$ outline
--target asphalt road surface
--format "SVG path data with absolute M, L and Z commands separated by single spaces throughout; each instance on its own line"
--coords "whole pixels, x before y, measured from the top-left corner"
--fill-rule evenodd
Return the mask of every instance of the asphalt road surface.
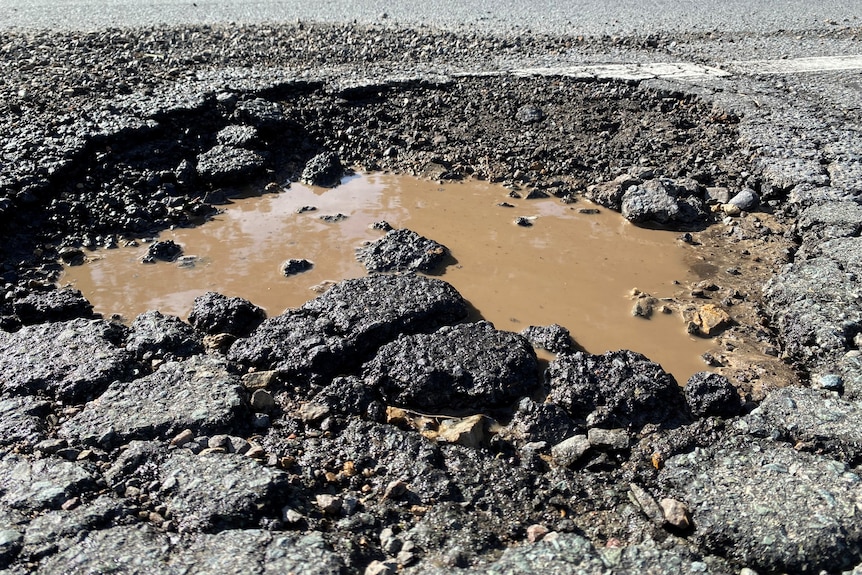
M 50 28 L 90 29 L 114 26 L 140 26 L 160 24 L 207 24 L 233 22 L 244 23 L 297 20 L 379 22 L 384 20 L 401 25 L 425 24 L 445 28 L 476 27 L 491 30 L 518 28 L 541 32 L 593 35 L 716 30 L 761 33 L 780 30 L 800 30 L 825 25 L 858 25 L 862 20 L 862 2 L 855 0 L 626 0 L 531 1 L 508 0 L 469 2 L 462 0 L 379 0 L 310 2 L 306 0 L 250 1 L 234 0 L 51 0 L 1 0 L 0 5 L 0 26 Z

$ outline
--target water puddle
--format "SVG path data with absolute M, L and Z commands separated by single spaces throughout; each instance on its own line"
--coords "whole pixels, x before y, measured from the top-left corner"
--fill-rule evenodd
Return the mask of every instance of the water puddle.
M 186 318 L 195 297 L 208 290 L 243 297 L 266 309 L 270 317 L 315 297 L 311 286 L 367 274 L 355 259 L 353 250 L 363 242 L 376 240 L 383 234 L 369 226 L 383 219 L 395 227 L 406 227 L 447 246 L 457 262 L 447 267 L 441 277 L 455 286 L 483 317 L 501 329 L 519 331 L 530 325 L 560 324 L 568 328 L 579 345 L 593 353 L 626 348 L 638 351 L 663 365 L 681 382 L 706 367 L 699 356 L 712 346 L 710 341 L 689 336 L 679 316 L 658 313 L 650 320 L 632 317 L 630 291 L 636 287 L 657 297 L 673 296 L 682 284 L 703 277 L 685 263 L 686 251 L 671 232 L 645 230 L 631 225 L 615 213 L 602 209 L 597 213 L 580 213 L 587 203 L 564 204 L 555 198 L 528 200 L 507 198 L 508 190 L 486 182 L 438 183 L 385 174 L 356 175 L 335 189 L 313 189 L 296 183 L 282 193 L 237 200 L 207 225 L 163 232 L 159 239 L 170 239 L 182 245 L 190 263 L 141 264 L 147 245 L 91 252 L 86 265 L 67 268 L 60 282 L 74 285 L 88 297 L 98 312 L 132 318 L 150 308 Z M 280 273 L 283 261 L 299 257 L 313 261 L 313 269 L 287 278 Z M 530 217 L 531 227 L 514 225 L 515 218 Z M 348 216 L 337 222 L 321 218 L 338 214 Z M 307 205 L 317 209 L 299 213 Z M 502 201 L 515 207 L 500 207 Z

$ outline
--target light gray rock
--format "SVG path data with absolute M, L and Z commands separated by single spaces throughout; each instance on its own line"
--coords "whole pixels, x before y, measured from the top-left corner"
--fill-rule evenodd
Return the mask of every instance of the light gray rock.
M 555 445 L 551 449 L 551 455 L 557 465 L 567 467 L 577 462 L 590 448 L 590 443 L 586 435 L 575 435 Z
M 744 211 L 749 211 L 757 206 L 759 202 L 759 198 L 755 191 L 749 188 L 744 188 L 730 199 L 727 203 L 735 206 Z

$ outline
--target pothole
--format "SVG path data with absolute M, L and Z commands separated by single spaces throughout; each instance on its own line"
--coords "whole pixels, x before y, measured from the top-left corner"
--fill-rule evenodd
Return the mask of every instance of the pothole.
M 453 189 L 499 184 L 523 198 L 535 196 L 546 200 L 509 200 L 499 190 L 487 191 L 486 205 L 460 210 L 481 215 L 447 231 L 411 222 L 422 209 L 403 216 L 370 213 L 365 220 L 353 213 L 343 221 L 320 222 L 317 215 L 347 213 L 351 201 L 339 196 L 364 179 L 315 197 L 312 205 L 332 196 L 333 206 L 318 205 L 318 213 L 288 215 L 340 235 L 327 241 L 327 248 L 341 244 L 338 257 L 317 254 L 318 247 L 280 251 L 259 271 L 245 273 L 243 290 L 213 279 L 185 289 L 177 279 L 134 279 L 139 285 L 171 285 L 172 297 L 155 301 L 126 284 L 111 287 L 139 305 L 104 312 L 126 314 L 152 307 L 184 317 L 191 297 L 207 289 L 242 294 L 276 313 L 311 298 L 307 284 L 364 274 L 352 257 L 356 244 L 379 236 L 366 228 L 371 219 L 390 219 L 398 227 L 410 227 L 451 248 L 459 262 L 444 277 L 455 282 L 459 274 L 489 275 L 486 264 L 498 258 L 522 262 L 508 268 L 521 277 L 517 282 L 502 272 L 489 288 L 475 278 L 457 286 L 498 328 L 518 330 L 531 324 L 561 323 L 571 328 L 578 343 L 590 351 L 631 347 L 664 364 L 680 379 L 706 366 L 699 358 L 710 342 L 688 336 L 678 314 L 685 314 L 689 329 L 703 318 L 691 315 L 704 305 L 729 316 L 732 329 L 714 341 L 706 357 L 710 366 L 727 371 L 746 394 L 757 396 L 761 379 L 786 379 L 770 330 L 761 325 L 758 304 L 762 280 L 780 259 L 780 234 L 757 238 L 749 248 L 759 273 L 749 274 L 744 261 L 739 277 L 724 273 L 736 265 L 724 244 L 738 240 L 714 229 L 724 215 L 709 212 L 741 191 L 759 192 L 760 184 L 736 146 L 736 116 L 683 93 L 621 83 L 499 76 L 370 82 L 349 80 L 333 84 L 294 80 L 255 90 L 211 87 L 214 78 L 202 79 L 203 85 L 122 102 L 117 117 L 94 128 L 83 122 L 76 146 L 58 153 L 58 164 L 22 191 L 22 213 L 3 232 L 15 240 L 0 245 L 33 250 L 8 277 L 5 301 L 14 302 L 58 279 L 56 259 L 64 250 L 115 245 L 171 228 L 190 253 L 201 257 L 194 268 L 173 271 L 190 277 L 210 269 L 223 278 L 242 268 L 250 254 L 229 255 L 224 264 L 182 236 L 218 230 L 218 221 L 193 232 L 183 229 L 214 216 L 217 206 L 252 189 L 292 188 L 277 198 L 299 197 L 303 188 L 296 183 L 307 164 L 325 150 L 364 173 L 393 172 L 440 182 L 461 181 Z M 557 200 L 586 197 L 644 226 L 678 230 L 674 232 L 647 232 L 620 221 L 598 225 L 615 233 L 593 242 L 587 270 L 577 252 L 583 241 L 566 241 L 571 229 L 547 238 L 541 235 L 572 222 L 544 210 L 556 210 L 593 225 L 611 214 L 582 214 Z M 272 275 L 282 260 L 293 257 L 314 260 L 314 269 L 284 283 L 300 285 L 297 294 L 268 304 L 267 295 L 246 291 Z M 542 245 L 542 257 L 502 255 L 502 247 L 488 244 L 476 252 L 477 265 L 465 265 L 481 243 L 469 240 L 493 218 L 501 218 L 502 236 Z M 610 289 L 594 278 L 604 267 L 654 272 L 654 279 L 630 276 Z M 646 255 L 652 237 L 666 236 L 666 256 L 692 255 L 687 268 L 676 270 L 664 259 Z M 630 317 L 635 302 L 659 310 L 649 322 Z M 588 281 L 570 290 L 558 277 L 577 261 L 572 274 Z M 22 321 L 6 306 L 2 323 L 13 328 Z M 644 293 L 639 302 L 624 300 L 633 287 Z M 694 234 L 684 246 L 674 238 L 686 229 Z M 438 210 L 447 221 L 454 204 L 443 202 Z M 495 307 L 480 300 L 491 294 L 505 302 Z M 676 298 L 667 315 L 661 313 L 666 297 Z M 249 226 L 261 232 L 263 219 L 257 215 Z M 623 197 L 630 188 L 638 191 L 626 207 Z M 643 343 L 634 343 L 627 330 L 639 332 Z M 581 309 L 569 319 L 558 309 Z M 626 243 L 622 235 L 648 234 Z M 471 195 L 443 191 L 439 197 Z M 138 265 L 124 279 L 144 272 Z M 519 216 L 529 227 L 512 225 Z M 109 251 L 99 257 L 124 258 Z M 220 250 L 234 242 L 220 239 Z M 616 319 L 598 309 L 618 312 Z M 503 199 L 516 208 L 497 206 Z M 394 198 L 385 209 L 396 210 Z M 597 304 L 601 296 L 613 303 Z
M 68 267 L 60 280 L 78 287 L 103 315 L 119 314 L 130 319 L 152 308 L 184 318 L 191 309 L 193 299 L 208 290 L 246 298 L 275 315 L 287 308 L 298 307 L 314 295 L 313 287 L 368 273 L 355 257 L 354 248 L 383 236 L 372 224 L 384 221 L 397 228 L 406 228 L 447 245 L 453 259 L 437 271 L 475 307 L 479 315 L 502 329 L 518 332 L 530 325 L 560 324 L 569 329 L 578 344 L 593 353 L 622 349 L 635 350 L 658 362 L 681 382 L 706 367 L 700 357 L 713 343 L 687 333 L 675 295 L 701 278 L 688 262 L 692 256 L 674 232 L 647 230 L 634 226 L 617 214 L 587 202 L 564 203 L 555 198 L 515 200 L 502 186 L 476 181 L 443 184 L 402 176 L 373 174 L 353 176 L 334 189 L 313 188 L 296 183 L 280 193 L 238 200 L 204 226 L 166 231 L 158 238 L 182 245 L 185 255 L 177 262 L 140 263 L 148 245 L 90 252 L 88 265 Z M 636 288 L 657 298 L 651 320 L 633 317 L 631 291 Z M 285 278 L 282 264 L 289 259 L 306 259 L 314 265 L 308 270 Z M 514 223 L 522 217 L 532 224 L 527 228 Z

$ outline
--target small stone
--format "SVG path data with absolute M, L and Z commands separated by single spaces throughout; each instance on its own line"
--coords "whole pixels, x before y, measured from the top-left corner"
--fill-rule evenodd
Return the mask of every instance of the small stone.
M 67 511 L 74 509 L 80 505 L 81 501 L 79 497 L 72 497 L 62 503 L 61 508 L 62 510 Z
M 226 452 L 230 446 L 230 439 L 228 435 L 222 434 L 219 434 L 211 436 L 207 442 L 208 448 L 213 449 L 224 449 Z
M 407 566 L 411 564 L 415 561 L 416 557 L 415 553 L 411 551 L 404 551 L 403 549 L 396 555 L 396 560 L 399 566 Z
M 302 514 L 294 509 L 286 506 L 282 510 L 282 518 L 283 522 L 290 525 L 294 525 L 301 522 L 304 518 Z
M 276 382 L 276 371 L 258 371 L 256 372 L 251 372 L 244 375 L 241 380 L 241 383 L 244 388 L 249 390 L 266 389 L 270 388 Z
M 524 105 L 517 110 L 515 116 L 516 120 L 522 124 L 530 124 L 540 122 L 545 118 L 544 112 L 538 107 L 531 105 Z
M 170 444 L 174 446 L 181 447 L 185 445 L 194 439 L 194 435 L 193 431 L 189 429 L 185 429 L 171 439 Z
M 660 502 L 664 517 L 668 524 L 678 529 L 688 529 L 691 525 L 689 517 L 689 509 L 685 504 L 677 500 L 669 498 L 663 498 Z
M 612 429 L 590 428 L 587 435 L 590 445 L 598 448 L 602 448 L 616 450 L 626 449 L 629 445 L 629 433 L 624 429 Z
M 383 495 L 383 499 L 394 499 L 399 497 L 404 494 L 407 490 L 407 483 L 400 479 L 396 479 L 389 483 L 386 488 Z
M 468 447 L 476 447 L 480 446 L 484 438 L 484 416 L 479 414 L 461 419 L 448 419 L 441 422 L 438 430 L 437 439 L 450 443 L 456 443 Z
M 654 523 L 659 526 L 663 524 L 665 520 L 663 510 L 651 495 L 644 489 L 635 483 L 629 485 L 631 495 L 634 501 L 640 508 L 644 515 Z
M 250 458 L 255 459 L 263 459 L 266 455 L 264 448 L 259 445 L 251 444 L 251 446 L 245 455 Z
M 258 389 L 253 392 L 250 401 L 250 405 L 255 411 L 266 412 L 271 411 L 276 405 L 272 395 L 269 391 L 262 389 Z
M 843 380 L 839 375 L 831 374 L 823 374 L 818 379 L 818 383 L 821 388 L 831 391 L 842 392 L 844 388 L 844 384 Z
M 372 229 L 381 231 L 386 232 L 392 231 L 394 228 L 389 222 L 381 220 L 377 222 L 372 223 L 369 227 Z
M 745 188 L 730 199 L 726 205 L 732 205 L 737 207 L 742 211 L 749 211 L 753 208 L 756 207 L 760 200 L 756 192 L 749 188 Z
M 149 246 L 147 253 L 143 259 L 143 263 L 154 263 L 160 261 L 170 262 L 176 260 L 182 253 L 182 247 L 171 240 L 157 241 Z
M 551 449 L 551 455 L 555 463 L 562 467 L 567 467 L 577 462 L 590 448 L 590 443 L 586 435 L 575 435 L 555 445 Z
M 659 302 L 656 298 L 645 295 L 645 296 L 637 298 L 632 310 L 632 316 L 637 317 L 641 317 L 648 320 L 653 315 L 655 307 Z
M 402 549 L 402 541 L 395 536 L 391 528 L 386 528 L 381 532 L 380 537 L 381 549 L 390 556 L 394 556 Z
M 522 217 L 517 217 L 514 221 L 515 224 L 519 226 L 526 227 L 530 227 L 534 224 L 533 223 L 528 217 L 526 217 L 520 216 Z
M 688 310 L 686 320 L 694 324 L 699 334 L 707 337 L 711 337 L 716 335 L 725 329 L 732 323 L 732 319 L 725 311 L 715 304 L 706 304 L 695 310 Z
M 299 410 L 299 417 L 306 422 L 313 422 L 321 420 L 328 416 L 330 413 L 330 408 L 324 404 L 311 402 L 303 405 Z
M 546 527 L 539 524 L 533 524 L 528 527 L 526 531 L 527 533 L 527 538 L 529 542 L 534 543 L 542 540 L 551 531 Z
M 343 501 L 341 497 L 339 496 L 327 494 L 318 494 L 316 497 L 316 504 L 325 514 L 332 515 L 340 514 Z
M 726 216 L 735 217 L 740 215 L 742 211 L 739 206 L 732 204 L 728 203 L 722 205 L 722 210 Z
M 240 437 L 234 436 L 229 436 L 230 443 L 231 445 L 229 449 L 230 452 L 235 453 L 242 455 L 246 453 L 250 449 L 250 445 L 248 441 Z
M 202 343 L 206 351 L 211 352 L 218 352 L 225 353 L 236 340 L 236 336 L 228 333 L 207 335 L 203 337 Z
M 319 219 L 325 222 L 334 223 L 340 222 L 347 219 L 347 215 L 340 213 L 330 214 L 320 216 Z
M 397 562 L 392 560 L 383 561 L 375 560 L 370 563 L 366 568 L 363 575 L 395 575 L 397 572 Z

